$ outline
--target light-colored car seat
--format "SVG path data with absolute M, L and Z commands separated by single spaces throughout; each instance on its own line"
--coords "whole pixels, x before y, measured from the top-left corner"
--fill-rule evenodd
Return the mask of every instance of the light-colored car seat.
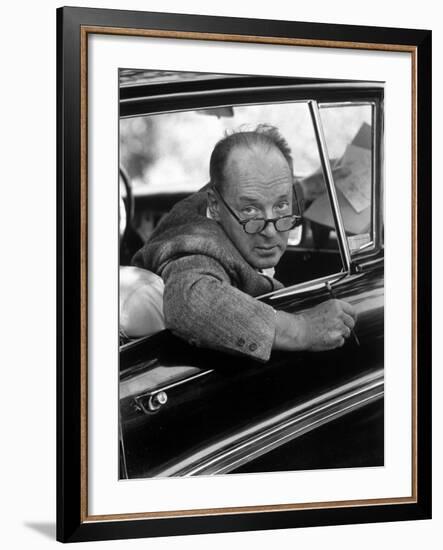
M 122 266 L 120 269 L 120 298 L 119 302 L 120 314 L 120 332 L 121 336 L 129 339 L 142 337 L 151 335 L 164 329 L 165 327 L 163 311 L 163 296 L 164 284 L 162 279 L 157 275 L 147 270 L 131 266 Z

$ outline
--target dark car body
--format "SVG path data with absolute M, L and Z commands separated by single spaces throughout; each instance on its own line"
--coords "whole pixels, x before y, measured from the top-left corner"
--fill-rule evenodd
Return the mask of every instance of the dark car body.
M 334 217 L 336 246 L 312 246 L 313 231 L 304 233 L 300 243 L 289 248 L 276 270 L 276 277 L 287 286 L 283 289 L 258 298 L 280 310 L 297 313 L 333 297 L 345 300 L 357 309 L 358 319 L 353 336 L 340 348 L 325 352 L 273 352 L 269 361 L 263 365 L 249 358 L 195 347 L 166 330 L 148 337 L 122 343 L 120 353 L 120 478 L 279 471 L 303 469 L 378 466 L 384 465 L 383 395 L 384 351 L 384 268 L 382 192 L 383 84 L 373 83 L 271 77 L 216 75 L 190 78 L 147 80 L 135 71 L 120 87 L 120 118 L 148 116 L 159 113 L 266 103 L 305 102 L 310 109 L 321 159 L 321 167 Z M 334 162 L 328 158 L 318 114 L 318 105 L 347 105 L 351 103 L 372 105 L 372 144 L 370 238 L 360 249 L 351 250 L 334 187 Z M 176 195 L 136 196 L 132 205 L 133 217 L 156 204 L 155 208 L 164 213 L 186 193 Z M 127 261 L 143 240 L 131 240 L 129 223 L 125 255 Z

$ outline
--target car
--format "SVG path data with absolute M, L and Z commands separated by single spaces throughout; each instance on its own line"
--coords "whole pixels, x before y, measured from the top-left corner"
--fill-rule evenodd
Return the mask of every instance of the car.
M 120 331 L 119 433 L 120 478 L 210 475 L 376 466 L 384 465 L 384 258 L 383 205 L 383 83 L 266 76 L 193 73 L 120 69 L 120 241 L 121 293 L 124 273 L 132 272 L 131 259 L 172 205 L 207 184 L 210 150 L 225 131 L 264 122 L 278 126 L 293 149 L 295 175 L 294 188 L 303 222 L 291 232 L 287 249 L 275 271 L 284 288 L 256 298 L 277 309 L 295 314 L 333 297 L 353 304 L 359 316 L 354 331 L 343 347 L 323 352 L 274 352 L 265 364 L 244 356 L 196 347 L 170 332 L 158 318 L 154 329 L 143 334 Z

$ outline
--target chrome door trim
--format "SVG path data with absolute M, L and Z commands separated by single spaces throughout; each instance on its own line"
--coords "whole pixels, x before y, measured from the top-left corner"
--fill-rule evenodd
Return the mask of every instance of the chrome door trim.
M 383 367 L 345 384 L 329 390 L 318 396 L 273 416 L 257 422 L 248 427 L 197 451 L 163 470 L 155 473 L 153 477 L 210 475 L 227 473 L 319 427 L 380 399 L 384 394 Z

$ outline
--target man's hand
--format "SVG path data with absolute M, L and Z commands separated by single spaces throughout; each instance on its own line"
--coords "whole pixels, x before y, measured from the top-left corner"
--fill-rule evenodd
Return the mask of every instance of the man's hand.
M 324 351 L 342 346 L 347 338 L 351 335 L 351 331 L 354 327 L 356 317 L 355 308 L 343 300 L 331 299 L 299 314 L 290 314 L 280 311 L 276 311 L 276 329 L 273 349 L 292 350 Z

